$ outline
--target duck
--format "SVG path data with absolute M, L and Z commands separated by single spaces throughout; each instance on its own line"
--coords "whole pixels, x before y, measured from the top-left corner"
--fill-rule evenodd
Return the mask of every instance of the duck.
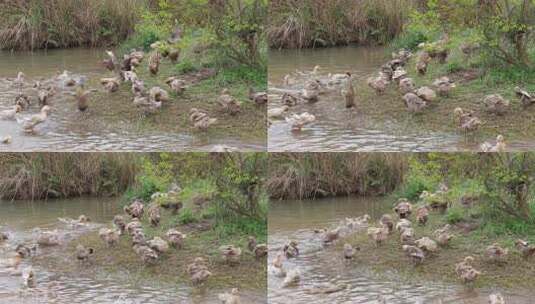
M 535 255 L 535 247 L 534 245 L 530 245 L 529 242 L 526 241 L 521 239 L 519 239 L 515 241 L 515 246 L 520 252 L 524 258 L 528 258 Z
M 520 100 L 523 106 L 528 106 L 534 103 L 535 103 L 535 96 L 525 90 L 524 90 L 517 86 L 517 87 L 514 88 L 515 94 Z
M 432 253 L 437 252 L 439 248 L 438 247 L 437 243 L 435 241 L 428 237 L 423 237 L 415 241 L 415 245 L 422 250 L 427 253 Z
M 267 92 L 255 92 L 253 88 L 250 87 L 248 96 L 251 101 L 255 101 L 253 102 L 257 105 L 262 105 L 267 104 L 268 100 L 268 96 Z
M 79 85 L 81 86 L 78 86 L 75 92 L 71 92 L 67 93 L 75 97 L 77 101 L 78 110 L 82 112 L 84 112 L 88 109 L 89 105 L 89 95 L 94 92 L 98 91 L 94 89 L 89 90 L 85 90 L 83 85 Z
M 238 288 L 233 288 L 230 293 L 226 293 L 220 294 L 219 293 L 218 298 L 222 303 L 223 304 L 241 304 L 241 302 Z
M 258 259 L 265 257 L 268 253 L 268 249 L 267 244 L 263 244 L 265 243 L 256 245 L 253 251 L 257 260 Z
M 293 85 L 295 82 L 295 80 L 290 77 L 292 76 L 288 74 L 284 76 L 283 81 L 283 85 L 287 87 Z
M 415 89 L 415 84 L 412 78 L 405 78 L 401 80 L 400 79 L 399 88 L 403 95 L 414 91 Z
M 129 215 L 133 218 L 136 218 L 141 219 L 144 213 L 144 206 L 141 200 L 137 199 L 135 199 L 129 206 L 125 206 L 123 209 L 125 213 Z
M 149 71 L 152 76 L 156 76 L 157 75 L 159 71 L 159 67 L 161 58 L 161 54 L 157 51 L 154 51 L 149 58 Z
M 4 232 L 0 232 L 0 243 L 7 241 L 9 239 L 9 235 L 8 234 Z
M 59 235 L 57 231 L 39 231 L 39 233 L 37 239 L 37 244 L 41 246 L 55 246 L 60 245 L 60 240 Z
M 129 235 L 133 235 L 134 231 L 141 229 L 142 229 L 142 225 L 139 219 L 137 218 L 133 218 L 133 220 L 126 225 L 125 228 Z
M 313 71 L 302 71 L 296 70 L 296 72 L 298 75 L 305 76 L 315 76 L 319 74 L 321 67 L 322 66 L 317 65 L 311 70 Z
M 17 74 L 17 77 L 13 80 L 13 84 L 21 90 L 25 83 L 25 79 L 26 75 L 22 72 L 20 70 Z
M 65 87 L 72 87 L 76 85 L 77 83 L 75 79 L 68 74 L 70 73 L 66 70 L 64 70 L 63 73 L 58 76 L 57 79 L 61 81 L 62 85 Z
M 389 84 L 388 80 L 383 77 L 379 76 L 380 77 L 371 77 L 367 79 L 367 82 L 368 86 L 375 90 L 376 94 L 379 95 L 383 94 L 386 90 L 387 85 Z
M 223 89 L 220 95 L 217 100 L 217 102 L 223 111 L 233 116 L 241 112 L 241 108 L 240 104 L 235 98 L 231 96 L 229 90 L 227 89 Z
M 347 72 L 346 74 L 348 78 L 346 81 L 345 89 L 344 87 L 341 91 L 341 95 L 344 97 L 345 101 L 345 107 L 348 108 L 352 108 L 356 106 L 355 99 L 355 90 L 352 83 L 352 76 L 350 72 Z
M 131 90 L 133 94 L 137 96 L 143 94 L 144 94 L 145 90 L 146 90 L 145 88 L 144 81 L 137 79 L 132 82 L 132 86 Z
M 428 102 L 432 102 L 437 98 L 437 94 L 430 88 L 426 86 L 424 86 L 419 88 L 414 92 L 418 97 L 419 97 L 425 101 Z
M 368 237 L 375 241 L 375 245 L 378 246 L 382 244 L 388 237 L 389 233 L 388 232 L 388 228 L 383 226 L 379 227 L 371 227 L 367 229 L 367 233 Z
M 419 113 L 423 111 L 427 106 L 427 102 L 415 94 L 413 93 L 408 93 L 403 96 L 403 98 L 404 102 L 409 112 L 414 113 Z
M 132 244 L 135 245 L 146 246 L 147 244 L 146 236 L 145 235 L 142 229 L 137 229 L 133 231 L 132 236 Z
M 403 244 L 402 249 L 410 260 L 414 265 L 418 265 L 422 263 L 425 259 L 425 255 L 424 251 L 419 248 L 415 246 L 409 245 L 404 245 Z
M 110 93 L 112 93 L 118 91 L 119 87 L 119 79 L 115 78 L 101 78 L 100 81 L 101 85 L 103 85 L 104 89 Z
M 169 54 L 168 56 L 172 63 L 175 64 L 177 63 L 180 55 L 180 50 L 176 48 L 172 48 L 169 50 Z
M 205 258 L 200 257 L 196 257 L 192 263 L 188 265 L 187 264 L 186 272 L 191 276 L 196 273 L 202 270 L 207 270 L 208 268 L 208 263 Z
M 226 246 L 221 246 L 219 249 L 223 259 L 225 262 L 231 265 L 239 264 L 242 251 L 239 247 L 236 247 L 232 245 L 224 245 Z
M 268 109 L 268 118 L 279 118 L 283 117 L 284 113 L 285 113 L 289 110 L 289 106 L 285 105 L 283 105 L 283 106 L 275 108 Z
M 401 219 L 405 219 L 409 217 L 411 215 L 412 211 L 412 205 L 407 199 L 401 198 L 403 199 L 399 199 L 395 207 L 394 206 L 394 211 L 398 216 Z
M 26 94 L 20 93 L 19 93 L 15 99 L 15 105 L 19 105 L 23 110 L 27 109 L 31 104 L 31 100 Z
M 33 288 L 36 286 L 36 282 L 35 273 L 32 267 L 27 267 L 22 273 L 23 285 L 28 288 Z
M 472 111 L 466 111 L 459 107 L 458 107 L 454 109 L 454 116 L 457 120 L 458 124 L 458 128 L 464 132 L 472 132 L 477 130 L 482 124 L 481 120 L 478 117 L 474 116 Z
M 148 247 L 154 250 L 159 254 L 168 252 L 169 250 L 169 245 L 166 241 L 161 238 L 157 236 L 147 242 Z
M 141 258 L 142 262 L 148 265 L 152 265 L 156 264 L 159 258 L 159 257 L 158 253 L 154 250 L 146 246 L 141 245 L 141 246 L 138 245 L 137 249 L 137 253 Z
M 508 254 L 508 249 L 501 247 L 498 243 L 494 243 L 486 248 L 486 255 L 490 262 L 500 263 L 505 262 L 505 260 Z
M 428 64 L 426 62 L 422 61 L 418 61 L 416 65 L 416 69 L 420 75 L 424 76 L 427 72 L 427 68 Z
M 488 142 L 481 144 L 480 149 L 483 152 L 487 152 L 485 153 L 492 152 L 497 152 L 502 153 L 506 151 L 506 145 L 504 137 L 502 135 L 498 135 L 496 139 L 496 144 L 494 145 Z
M 401 67 L 397 67 L 394 71 L 392 78 L 399 86 L 399 82 L 408 75 L 408 72 L 404 69 Z
M 22 106 L 17 104 L 18 105 L 13 106 L 13 108 L 12 109 L 4 110 L 0 112 L 0 119 L 3 120 L 13 120 L 17 117 L 15 116 L 22 111 Z
M 249 236 L 248 239 L 248 243 L 247 247 L 250 252 L 253 252 L 256 247 L 257 243 L 256 238 L 253 236 Z
M 180 249 L 183 247 L 185 238 L 186 238 L 186 234 L 184 234 L 175 229 L 169 229 L 166 234 L 168 240 L 171 246 L 176 249 Z
M 433 82 L 433 86 L 437 87 L 438 95 L 439 95 L 443 97 L 447 97 L 450 95 L 450 91 L 454 88 L 456 87 L 455 83 L 448 78 L 447 76 L 443 76 L 443 77 L 437 79 Z
M 117 59 L 115 55 L 112 51 L 106 50 L 106 53 L 109 58 L 103 60 L 102 63 L 105 68 L 112 72 L 116 70 L 116 65 L 117 67 L 118 63 Z
M 497 94 L 491 94 L 493 95 L 489 95 L 484 98 L 483 103 L 485 106 L 487 111 L 494 114 L 498 115 L 502 115 L 506 113 L 508 110 L 510 106 L 510 104 L 509 100 L 504 99 L 501 95 Z
M 472 268 L 472 263 L 474 262 L 474 258 L 471 256 L 466 256 L 463 260 L 455 265 L 455 271 L 458 276 L 459 276 L 467 270 L 471 268 Z
M 380 223 L 388 228 L 389 232 L 392 232 L 394 228 L 394 222 L 392 216 L 389 214 L 383 214 L 380 219 Z
M 504 297 L 499 293 L 497 293 L 489 295 L 489 299 L 488 303 L 491 304 L 506 304 Z
M 290 287 L 295 286 L 299 284 L 301 280 L 301 275 L 300 271 L 296 268 L 294 268 L 287 272 L 286 276 L 283 281 L 282 286 L 286 288 L 286 287 Z
M 7 145 L 11 144 L 12 142 L 12 136 L 10 135 L 6 135 L 8 136 L 5 136 L 1 138 L 0 139 L 0 143 Z
M 115 245 L 119 242 L 120 233 L 116 230 L 111 229 L 107 228 L 101 228 L 99 231 L 99 236 L 105 243 L 108 247 L 111 247 Z
M 92 248 L 87 248 L 83 245 L 82 244 L 78 244 L 76 247 L 76 256 L 77 260 L 83 262 L 87 262 L 92 254 L 94 254 L 94 249 Z
M 454 236 L 445 231 L 438 233 L 437 238 L 437 242 L 440 246 L 445 247 L 447 247 L 448 246 L 450 241 L 453 237 Z
M 392 79 L 394 71 L 390 63 L 386 63 L 382 65 L 380 69 L 380 74 L 386 81 L 390 82 Z
M 135 81 L 139 79 L 135 71 L 126 71 L 122 72 L 122 79 L 126 82 L 134 83 Z M 117 80 L 119 80 L 118 78 Z
M 298 256 L 300 252 L 299 251 L 297 242 L 292 240 L 293 241 L 291 241 L 283 247 L 283 251 L 285 256 L 288 258 L 294 258 Z
M 327 231 L 323 236 L 323 243 L 325 244 L 329 244 L 335 242 L 340 236 L 340 228 L 335 228 L 337 229 Z
M 356 252 L 356 250 L 359 250 L 358 246 L 355 250 L 351 244 L 347 243 L 345 243 L 343 249 L 343 254 L 345 259 L 353 259 L 354 256 Z
M 191 276 L 191 279 L 194 285 L 198 285 L 204 283 L 212 274 L 210 271 L 206 270 L 202 270 L 198 272 L 197 272 Z
M 12 257 L 8 258 L 4 258 L 0 259 L 0 267 L 18 269 L 19 265 L 21 264 L 22 260 L 24 257 L 22 254 L 17 251 L 16 250 L 16 254 Z
M 150 221 L 152 226 L 155 227 L 159 226 L 160 220 L 161 220 L 160 209 L 159 205 L 155 204 L 151 204 L 148 209 L 148 213 Z
M 166 102 L 170 101 L 168 92 L 164 90 L 159 87 L 152 87 L 149 92 L 150 99 L 151 101 L 160 102 Z
M 163 104 L 161 101 L 157 101 L 153 100 L 148 97 L 140 95 L 135 95 L 137 96 L 134 96 L 133 104 L 143 109 L 144 114 L 152 114 L 157 112 L 161 109 Z
M 416 217 L 419 224 L 423 226 L 427 223 L 429 215 L 429 210 L 427 206 L 422 206 L 424 207 L 419 207 L 416 211 Z
M 412 224 L 409 220 L 405 218 L 401 218 L 396 224 L 396 229 L 399 233 L 400 231 L 406 228 L 411 228 Z
M 190 111 L 190 118 L 189 116 L 190 121 L 194 124 L 194 128 L 195 128 L 202 131 L 206 131 L 209 127 L 217 122 L 217 118 L 210 118 L 208 114 L 204 111 L 196 108 L 192 108 Z
M 312 80 L 306 82 L 304 87 L 301 92 L 301 97 L 305 100 L 312 103 L 318 101 L 319 97 L 320 89 L 320 84 L 318 80 Z
M 171 77 L 170 77 L 166 80 L 166 84 L 172 89 L 172 91 L 179 95 L 180 94 L 181 94 L 185 91 L 186 87 L 186 83 L 184 80 L 180 79 L 175 76 Z
M 126 229 L 126 223 L 124 217 L 121 215 L 115 215 L 112 222 L 115 227 L 119 230 L 121 234 L 125 234 L 124 233 Z
M 291 125 L 291 127 L 292 131 L 296 132 L 301 131 L 303 127 L 315 121 L 317 117 L 307 112 L 303 112 L 305 113 L 298 114 L 294 114 L 289 117 L 285 118 L 286 122 Z
M 295 106 L 298 102 L 298 97 L 295 96 L 295 95 L 287 93 L 284 93 L 281 97 L 281 102 L 283 105 L 290 106 Z
M 197 257 L 199 258 L 195 258 L 194 262 L 191 264 L 187 266 L 187 271 L 194 285 L 198 285 L 204 283 L 212 274 L 208 269 L 206 263 L 206 262 L 203 258 Z
M 271 263 L 269 266 L 270 273 L 276 276 L 277 277 L 284 277 L 286 276 L 286 272 L 284 268 L 283 269 L 284 254 L 281 252 L 279 252 L 276 257 Z
M 415 234 L 414 229 L 410 227 L 404 227 L 400 229 L 400 241 L 405 244 L 411 244 L 414 242 Z
M 36 244 L 30 247 L 30 246 L 23 244 L 19 244 L 15 249 L 15 251 L 20 258 L 25 258 L 29 257 L 34 253 L 36 252 L 37 248 Z

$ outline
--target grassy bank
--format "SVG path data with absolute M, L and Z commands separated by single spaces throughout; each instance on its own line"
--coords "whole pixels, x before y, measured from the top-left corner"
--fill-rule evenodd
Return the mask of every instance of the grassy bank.
M 359 154 L 345 153 L 313 153 L 305 154 L 301 153 L 293 154 L 270 154 L 270 170 L 267 182 L 267 188 L 271 197 L 275 199 L 302 199 L 326 196 L 355 194 L 364 195 L 383 195 L 389 193 L 403 182 L 405 172 L 407 168 L 407 155 L 394 153 L 390 154 L 375 153 L 369 154 L 363 153 Z
M 131 34 L 142 9 L 147 7 L 146 0 L 125 0 L 121 1 L 109 0 L 83 0 L 71 1 L 67 0 L 35 1 L 31 0 L 15 1 L 8 0 L 0 2 L 0 49 L 11 50 L 31 50 L 43 48 L 65 48 L 81 46 L 100 46 L 117 44 Z
M 138 170 L 138 163 L 139 155 L 119 153 L 104 154 L 90 153 L 86 154 L 82 153 L 2 153 L 0 157 L 0 199 L 33 200 L 51 198 L 61 198 L 74 197 L 86 195 L 105 196 L 117 195 L 125 191 L 133 183 Z
M 301 1 L 277 0 L 270 3 L 270 19 L 268 27 L 268 40 L 271 48 L 296 48 L 323 47 L 341 45 L 346 45 L 350 43 L 368 44 L 373 43 L 386 43 L 403 31 L 404 24 L 411 9 L 420 1 L 406 0 L 364 0 L 354 1 L 348 0 L 326 1 Z

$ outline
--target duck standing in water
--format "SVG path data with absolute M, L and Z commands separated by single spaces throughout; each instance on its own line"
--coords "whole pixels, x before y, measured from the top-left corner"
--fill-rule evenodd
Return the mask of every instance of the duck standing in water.
M 106 51 L 106 55 L 107 54 L 109 58 L 103 60 L 102 63 L 104 67 L 110 71 L 115 71 L 117 66 L 118 66 L 118 62 L 116 57 L 114 53 L 111 51 Z
M 5 120 L 12 120 L 16 118 L 16 115 L 22 111 L 22 107 L 19 105 L 15 105 L 12 109 L 6 110 L 0 112 L 0 119 Z
M 17 122 L 22 125 L 23 129 L 25 133 L 34 133 L 35 131 L 35 127 L 40 124 L 44 123 L 47 119 L 51 111 L 51 107 L 49 106 L 44 106 L 41 110 L 39 114 L 32 115 L 28 117 L 17 117 Z
M 28 288 L 33 288 L 36 286 L 36 282 L 35 273 L 33 270 L 34 269 L 30 267 L 26 269 L 25 269 L 22 274 L 23 281 L 23 285 Z
M 292 131 L 296 132 L 301 131 L 304 126 L 313 122 L 317 119 L 316 118 L 315 116 L 307 112 L 305 112 L 301 114 L 293 114 L 292 116 L 288 117 L 285 118 L 286 122 L 290 124 L 291 126 Z
M 126 227 L 126 223 L 124 217 L 121 215 L 115 215 L 113 221 L 112 221 L 114 226 L 120 231 L 120 234 L 124 234 Z
M 354 256 L 357 250 L 359 250 L 358 246 L 355 250 L 351 244 L 347 243 L 345 244 L 344 245 L 343 250 L 344 258 L 347 259 L 353 259 Z
M 87 248 L 81 244 L 78 244 L 76 248 L 76 259 L 82 262 L 87 262 L 92 254 L 94 254 L 94 249 L 92 248 Z
M 219 294 L 218 297 L 220 301 L 222 301 L 223 304 L 241 304 L 241 302 L 238 288 L 233 288 L 230 293 Z
M 350 72 L 345 73 L 349 77 L 347 78 L 345 87 L 341 90 L 341 93 L 345 100 L 345 107 L 348 108 L 352 108 L 356 106 L 355 99 L 355 91 L 352 82 L 352 76 Z
M 70 92 L 71 95 L 74 96 L 77 102 L 78 110 L 82 112 L 84 112 L 88 109 L 89 105 L 89 95 L 92 93 L 98 91 L 94 89 L 89 90 L 85 90 L 83 84 L 81 84 L 81 85 L 77 87 L 76 92 Z
M 119 242 L 120 232 L 116 230 L 114 230 L 107 228 L 101 228 L 99 231 L 99 237 L 105 242 L 108 247 L 111 247 L 115 245 Z

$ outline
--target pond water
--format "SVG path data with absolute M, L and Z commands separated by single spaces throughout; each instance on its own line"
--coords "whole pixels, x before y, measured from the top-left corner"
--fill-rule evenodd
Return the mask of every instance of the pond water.
M 10 239 L 5 243 L 0 245 L 0 262 L 9 257 L 17 244 L 33 242 L 35 228 L 50 230 L 57 229 L 65 241 L 60 247 L 39 248 L 37 252 L 38 258 L 25 259 L 19 268 L 23 269 L 31 265 L 36 273 L 36 287 L 30 289 L 22 287 L 21 275 L 14 275 L 0 266 L 0 303 L 20 304 L 25 303 L 118 303 L 122 304 L 155 303 L 221 303 L 217 299 L 218 290 L 196 291 L 186 285 L 179 285 L 145 280 L 140 283 L 130 283 L 116 278 L 127 275 L 129 269 L 122 269 L 120 274 L 110 273 L 101 273 L 97 275 L 82 273 L 67 273 L 53 269 L 50 265 L 57 265 L 57 260 L 73 263 L 72 257 L 65 254 L 64 247 L 82 233 L 95 233 L 101 227 L 110 223 L 114 215 L 120 213 L 116 199 L 77 198 L 79 199 L 58 200 L 45 202 L 0 202 L 0 230 L 9 233 Z M 93 221 L 88 227 L 75 228 L 58 220 L 58 218 L 76 218 L 83 213 Z M 242 291 L 242 299 L 248 303 L 266 303 L 264 292 L 256 292 Z
M 409 151 L 421 152 L 430 151 L 457 151 L 478 150 L 481 142 L 492 141 L 493 138 L 467 138 L 461 134 L 422 128 L 417 119 L 399 119 L 397 114 L 391 111 L 388 118 L 375 113 L 364 113 L 358 110 L 358 100 L 356 110 L 349 111 L 343 106 L 343 98 L 337 88 L 320 96 L 319 102 L 312 104 L 300 104 L 290 109 L 289 113 L 297 113 L 308 112 L 316 116 L 316 121 L 306 127 L 300 132 L 292 132 L 290 126 L 283 120 L 273 120 L 269 129 L 268 142 L 269 150 L 274 152 L 293 151 L 327 152 L 332 151 L 355 151 L 359 152 L 380 151 L 388 152 Z M 352 73 L 356 83 L 365 83 L 367 78 L 378 73 L 379 67 L 390 58 L 384 47 L 372 47 L 350 46 L 319 49 L 291 50 L 271 50 L 269 56 L 269 66 L 270 108 L 280 107 L 281 90 L 301 90 L 305 79 L 294 78 L 295 83 L 287 87 L 282 86 L 284 75 L 295 73 L 295 71 L 311 71 L 317 64 L 321 67 L 319 78 L 325 78 L 329 73 L 336 74 L 344 73 L 348 71 Z M 526 151 L 535 148 L 535 143 L 524 141 L 508 141 L 508 149 L 516 151 Z M 377 98 L 377 108 L 386 106 Z M 366 102 L 376 102 L 372 100 Z
M 0 120 L 0 138 L 9 135 L 14 139 L 10 145 L 0 145 L 0 150 L 19 151 L 182 151 L 207 151 L 218 145 L 226 145 L 242 151 L 250 151 L 265 150 L 265 140 L 247 139 L 229 136 L 209 136 L 178 127 L 178 120 L 183 118 L 184 113 L 172 104 L 165 106 L 161 112 L 148 117 L 143 117 L 141 111 L 132 105 L 132 93 L 126 87 L 113 94 L 102 94 L 91 98 L 89 109 L 84 113 L 79 112 L 72 96 L 60 92 L 52 98 L 52 112 L 47 122 L 37 128 L 37 134 L 32 135 L 24 134 L 20 125 L 13 121 Z M 12 108 L 16 97 L 19 92 L 7 78 L 14 78 L 20 70 L 25 73 L 31 84 L 36 80 L 53 78 L 66 69 L 75 77 L 85 77 L 91 88 L 102 90 L 98 82 L 101 77 L 114 77 L 99 64 L 105 56 L 104 51 L 100 49 L 64 49 L 46 51 L 9 53 L 0 51 L 0 111 Z M 22 91 L 33 97 L 33 106 L 23 114 L 39 113 L 35 90 L 29 87 Z M 162 88 L 167 89 L 165 84 L 159 84 Z
M 353 198 L 334 198 L 311 201 L 293 201 L 271 202 L 268 223 L 269 247 L 269 264 L 274 259 L 278 251 L 290 240 L 295 240 L 299 243 L 300 257 L 285 261 L 285 269 L 299 268 L 302 276 L 301 284 L 297 287 L 281 288 L 282 279 L 268 274 L 268 293 L 269 303 L 277 304 L 292 303 L 332 303 L 379 303 L 383 299 L 389 304 L 408 304 L 421 303 L 432 304 L 459 303 L 482 304 L 488 303 L 488 295 L 493 292 L 500 292 L 506 297 L 507 303 L 523 304 L 532 303 L 533 293 L 531 296 L 506 290 L 475 290 L 469 291 L 459 285 L 436 282 L 414 283 L 401 280 L 394 272 L 378 274 L 373 272 L 365 265 L 345 263 L 340 256 L 340 252 L 331 247 L 324 248 L 314 234 L 313 229 L 337 226 L 341 219 L 369 214 L 374 219 L 379 218 L 384 210 L 380 200 L 372 198 Z M 330 294 L 310 294 L 310 289 L 330 285 L 347 285 L 346 289 Z

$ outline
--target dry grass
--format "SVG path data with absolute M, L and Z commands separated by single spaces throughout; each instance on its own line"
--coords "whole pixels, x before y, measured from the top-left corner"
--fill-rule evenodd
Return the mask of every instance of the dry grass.
M 354 42 L 361 43 L 368 43 L 373 42 L 384 43 L 402 32 L 404 23 L 409 11 L 419 1 L 409 0 L 320 0 L 315 1 L 305 0 L 273 0 L 270 5 L 270 23 L 268 27 L 268 36 L 270 47 L 275 48 L 300 48 L 342 45 Z
M 279 154 L 270 154 L 269 176 L 267 182 L 267 188 L 271 197 L 279 199 L 298 199 L 311 198 L 332 195 L 346 195 L 350 194 L 371 195 L 377 195 L 389 193 L 401 183 L 408 166 L 408 158 L 407 154 L 389 153 L 283 153 Z
M 134 182 L 139 164 L 138 160 L 140 156 L 135 154 L 115 153 L 108 154 L 96 153 L 5 153 L 0 155 L 0 199 L 42 199 L 52 197 L 65 197 L 87 195 L 113 195 L 122 193 Z
M 57 0 L 43 1 L 21 0 L 8 0 L 0 2 L 0 49 L 19 50 L 31 50 L 41 48 L 49 48 L 85 46 L 92 46 L 114 44 L 122 40 L 132 33 L 140 13 L 140 8 L 145 7 L 145 0 Z

